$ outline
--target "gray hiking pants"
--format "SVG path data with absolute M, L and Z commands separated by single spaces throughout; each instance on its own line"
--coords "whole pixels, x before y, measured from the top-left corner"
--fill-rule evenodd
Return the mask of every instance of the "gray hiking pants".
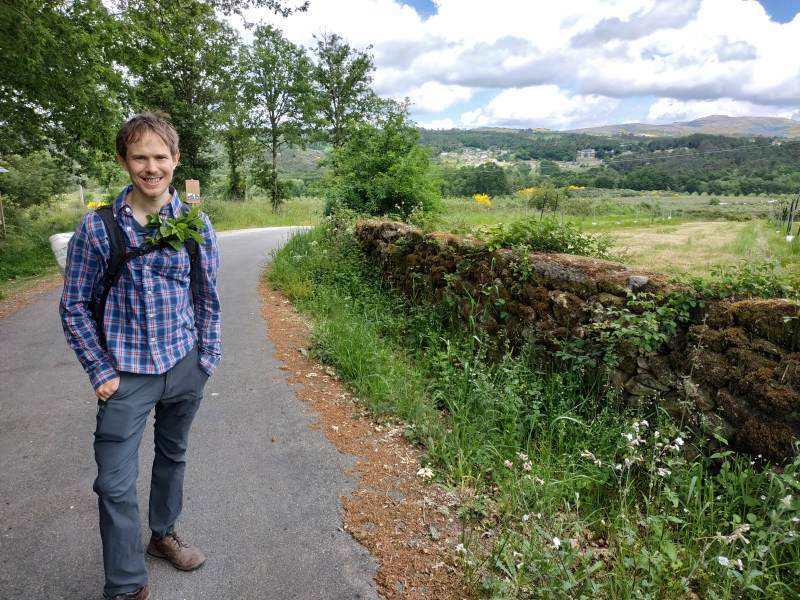
M 94 438 L 94 451 L 99 473 L 93 487 L 98 497 L 105 577 L 104 594 L 108 597 L 133 591 L 148 583 L 136 489 L 138 473 L 138 451 L 148 414 L 155 406 L 155 456 L 153 464 L 149 502 L 149 527 L 157 535 L 164 535 L 172 529 L 182 510 L 184 470 L 189 430 L 202 398 L 203 390 L 208 376 L 199 366 L 196 346 L 189 354 L 163 375 L 145 375 L 122 372 L 119 389 L 105 402 L 99 401 Z

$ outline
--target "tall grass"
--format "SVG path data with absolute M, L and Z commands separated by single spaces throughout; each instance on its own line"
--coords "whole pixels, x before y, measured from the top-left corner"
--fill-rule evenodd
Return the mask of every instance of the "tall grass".
M 490 341 L 482 331 L 455 322 L 445 306 L 416 305 L 384 284 L 378 272 L 362 256 L 344 222 L 334 222 L 294 238 L 275 256 L 268 277 L 315 318 L 314 353 L 337 369 L 375 413 L 397 415 L 408 423 L 408 435 L 426 447 L 426 463 L 437 479 L 458 488 L 464 501 L 459 511 L 467 532 L 454 554 L 477 593 L 493 598 L 788 598 L 800 591 L 799 460 L 777 469 L 725 452 L 710 456 L 694 444 L 682 425 L 658 410 L 633 413 L 576 369 L 557 370 L 542 367 L 533 347 L 517 355 L 490 359 Z

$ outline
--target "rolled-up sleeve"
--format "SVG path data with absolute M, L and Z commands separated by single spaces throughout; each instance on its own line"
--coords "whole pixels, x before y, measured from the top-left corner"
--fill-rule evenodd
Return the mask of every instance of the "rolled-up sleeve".
M 59 307 L 59 311 L 65 336 L 69 345 L 75 352 L 82 366 L 87 373 L 94 389 L 106 382 L 118 376 L 112 359 L 100 344 L 95 322 L 90 311 L 91 300 L 104 264 L 107 259 L 99 240 L 100 230 L 107 243 L 102 223 L 94 212 L 89 212 L 83 219 L 69 243 L 67 252 L 64 287 Z
M 217 275 L 220 265 L 220 260 L 216 235 L 207 215 L 203 213 L 202 218 L 205 225 L 203 233 L 204 241 L 199 247 L 200 265 L 198 297 L 194 309 L 198 340 L 199 359 L 201 367 L 210 377 L 218 365 L 222 354 L 221 329 L 221 307 L 217 287 Z

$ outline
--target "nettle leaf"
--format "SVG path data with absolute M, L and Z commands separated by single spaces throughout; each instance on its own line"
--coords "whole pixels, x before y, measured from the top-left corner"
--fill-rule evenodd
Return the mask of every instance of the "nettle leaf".
M 176 218 L 166 219 L 158 215 L 149 215 L 148 218 L 158 229 L 155 235 L 146 240 L 152 244 L 167 244 L 177 251 L 179 251 L 187 239 L 193 239 L 200 243 L 204 241 L 202 234 L 204 224 L 198 207 L 194 206 L 186 215 L 182 215 Z

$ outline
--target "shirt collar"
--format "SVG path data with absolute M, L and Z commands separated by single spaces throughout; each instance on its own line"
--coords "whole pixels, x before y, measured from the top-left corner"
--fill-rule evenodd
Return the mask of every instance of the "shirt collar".
M 181 214 L 181 206 L 182 204 L 177 191 L 173 186 L 169 187 L 171 194 L 170 200 L 160 209 L 159 213 L 162 217 L 173 218 Z M 132 190 L 133 186 L 130 184 L 122 190 L 113 203 L 113 212 L 115 220 L 118 218 L 118 214 L 122 211 L 126 214 L 132 216 L 131 208 L 127 203 L 125 199 Z

